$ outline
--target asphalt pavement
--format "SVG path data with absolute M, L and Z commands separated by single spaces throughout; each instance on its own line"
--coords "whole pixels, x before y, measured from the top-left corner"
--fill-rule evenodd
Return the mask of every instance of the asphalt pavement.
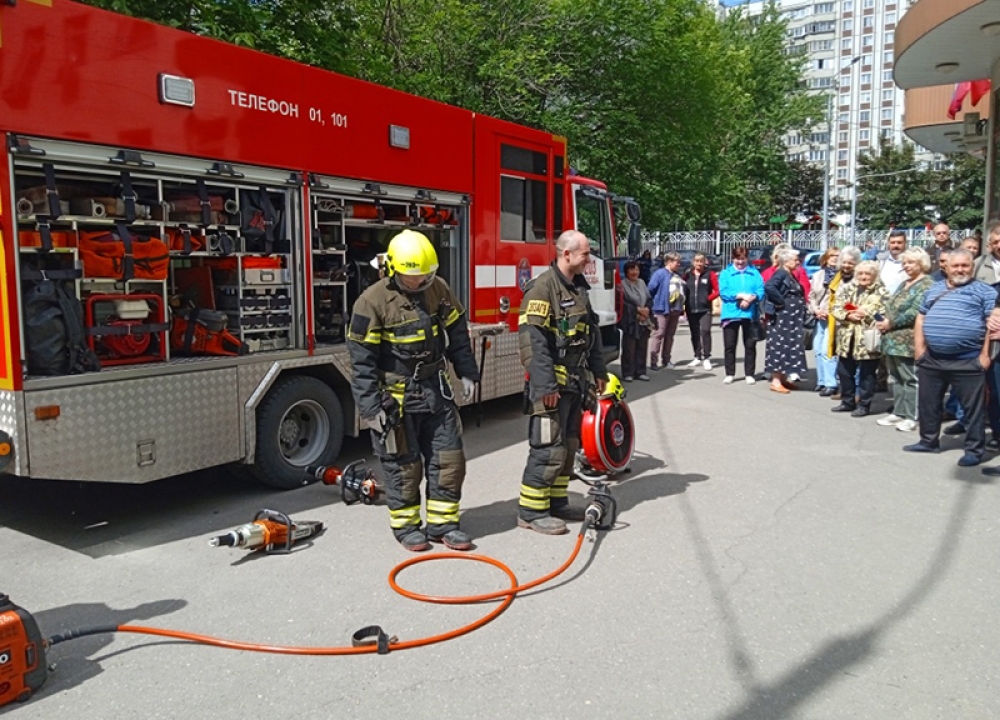
M 577 561 L 560 578 L 522 595 L 491 624 L 449 642 L 377 656 L 319 657 L 257 654 L 130 634 L 91 636 L 52 647 L 48 657 L 56 668 L 36 698 L 0 709 L 0 715 L 27 719 L 190 718 L 314 720 L 333 718 L 677 718 L 702 720 L 998 718 L 1000 711 L 997 665 L 1000 544 L 998 488 L 976 468 L 957 468 L 961 439 L 946 439 L 940 456 L 912 455 L 899 450 L 916 436 L 829 411 L 834 403 L 806 390 L 779 396 L 764 383 L 724 385 L 721 367 L 658 371 L 650 382 L 627 385 L 639 436 L 632 470 L 613 483 L 621 514 L 618 528 L 586 541 Z M 387 575 L 396 563 L 411 558 L 392 539 L 384 506 L 343 505 L 335 488 L 314 485 L 284 493 L 257 486 L 240 471 L 214 469 L 141 487 L 0 479 L 0 590 L 34 614 L 45 634 L 103 624 L 147 625 L 270 645 L 349 646 L 352 632 L 374 623 L 406 642 L 472 623 L 496 604 L 437 606 L 405 600 L 388 588 Z M 476 552 L 503 560 L 523 583 L 550 572 L 570 556 L 577 534 L 549 538 L 516 527 L 516 498 L 527 447 L 516 397 L 487 403 L 481 428 L 474 407 L 463 412 L 469 461 L 462 526 L 477 539 Z M 288 556 L 262 556 L 208 545 L 209 538 L 247 521 L 262 507 L 327 524 L 327 532 Z M 417 565 L 400 574 L 401 584 L 423 594 L 466 595 L 502 589 L 510 581 L 489 565 L 448 560 Z M 678 332 L 675 360 L 691 359 L 687 327 Z M 369 456 L 365 438 L 347 442 L 346 459 Z M 570 488 L 577 503 L 586 488 L 575 481 Z

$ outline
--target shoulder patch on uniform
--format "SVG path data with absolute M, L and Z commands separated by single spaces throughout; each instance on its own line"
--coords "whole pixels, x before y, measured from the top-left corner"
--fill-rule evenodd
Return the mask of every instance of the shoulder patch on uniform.
M 350 328 L 350 332 L 352 336 L 362 339 L 367 335 L 368 330 L 371 325 L 371 318 L 368 317 L 355 312 L 351 320 Z
M 525 314 L 543 316 L 548 316 L 550 309 L 550 305 L 548 302 L 541 300 L 530 300 L 525 311 Z

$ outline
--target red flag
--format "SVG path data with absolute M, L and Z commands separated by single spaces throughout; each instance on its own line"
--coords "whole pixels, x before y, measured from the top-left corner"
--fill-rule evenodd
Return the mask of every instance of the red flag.
M 966 96 L 972 95 L 970 98 L 972 106 L 977 105 L 982 98 L 990 92 L 991 84 L 989 79 L 982 79 L 980 80 L 957 83 L 948 109 L 948 117 L 954 120 L 957 114 L 961 109 Z
M 991 85 L 990 79 L 986 79 L 972 81 L 971 86 L 971 102 L 973 106 L 977 105 L 982 97 L 990 93 Z
M 964 99 L 971 91 L 971 82 L 965 82 L 957 83 L 948 109 L 948 117 L 953 120 L 956 118 L 956 114 L 961 110 Z

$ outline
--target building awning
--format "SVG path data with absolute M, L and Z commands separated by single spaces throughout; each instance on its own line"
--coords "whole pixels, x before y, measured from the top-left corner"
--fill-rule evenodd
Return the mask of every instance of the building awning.
M 1000 15 L 993 0 L 921 0 L 911 7 L 900 20 L 894 34 L 895 46 L 894 79 L 899 88 L 906 89 L 990 78 L 992 65 L 1000 55 Z

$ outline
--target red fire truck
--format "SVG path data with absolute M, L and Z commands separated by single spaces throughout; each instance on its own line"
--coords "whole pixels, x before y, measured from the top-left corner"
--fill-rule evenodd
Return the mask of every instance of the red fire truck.
M 24 0 L 0 5 L 0 130 L 6 135 L 0 178 L 0 471 L 30 477 L 137 483 L 231 462 L 249 463 L 262 481 L 281 488 L 300 485 L 304 466 L 334 462 L 346 432 L 358 433 L 343 332 L 354 300 L 378 275 L 376 259 L 400 228 L 417 227 L 437 245 L 443 276 L 467 304 L 474 347 L 483 366 L 482 400 L 518 393 L 523 385 L 515 332 L 523 285 L 554 258 L 554 237 L 576 226 L 591 237 L 595 259 L 587 271 L 607 348 L 616 349 L 614 290 L 614 229 L 611 196 L 602 183 L 577 176 L 569 169 L 564 138 L 231 45 L 63 0 Z

